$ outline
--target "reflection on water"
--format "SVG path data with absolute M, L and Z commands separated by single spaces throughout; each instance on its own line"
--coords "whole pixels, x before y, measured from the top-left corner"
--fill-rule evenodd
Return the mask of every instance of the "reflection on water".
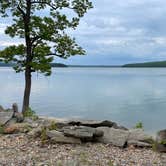
M 162 68 L 147 69 L 125 68 L 59 68 L 57 69 L 53 69 L 53 73 L 51 77 L 45 77 L 41 75 L 33 75 L 33 80 L 31 100 L 31 105 L 39 114 L 43 115 L 61 117 L 76 117 L 90 119 L 108 119 L 116 121 L 123 125 L 131 127 L 139 121 L 142 121 L 147 131 L 152 132 L 166 127 L 166 123 L 165 119 L 166 115 L 166 69 Z M 23 74 L 15 74 L 13 70 L 9 68 L 0 68 L 0 104 L 8 108 L 13 102 L 18 102 L 21 109 L 21 105 L 24 87 L 24 79 Z

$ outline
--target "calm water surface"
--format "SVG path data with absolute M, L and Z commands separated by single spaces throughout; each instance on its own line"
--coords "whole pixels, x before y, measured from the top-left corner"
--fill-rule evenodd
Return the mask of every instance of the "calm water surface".
M 45 77 L 41 75 L 34 74 L 33 77 L 32 93 L 31 98 L 31 107 L 39 114 L 49 116 L 77 118 L 88 119 L 110 119 L 128 127 L 133 127 L 137 122 L 141 121 L 148 132 L 154 132 L 160 129 L 166 128 L 166 68 L 143 68 L 139 69 L 135 68 L 54 68 L 51 77 Z M 17 102 L 21 108 L 21 105 L 24 87 L 24 79 L 23 74 L 17 74 L 10 68 L 0 68 L 0 105 L 6 107 L 10 107 L 12 102 Z

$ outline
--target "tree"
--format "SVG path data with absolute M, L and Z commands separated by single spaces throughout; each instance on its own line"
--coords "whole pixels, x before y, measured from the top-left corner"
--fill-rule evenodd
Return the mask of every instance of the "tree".
M 25 86 L 22 112 L 24 113 L 29 107 L 30 96 L 31 88 L 31 76 L 32 72 L 40 72 L 50 76 L 51 72 L 51 66 L 50 64 L 53 60 L 55 55 L 62 58 L 67 58 L 71 56 L 85 54 L 85 51 L 76 43 L 75 39 L 70 37 L 67 33 L 69 28 L 75 29 L 79 24 L 80 19 L 92 7 L 92 3 L 88 0 L 0 0 L 0 13 L 2 17 L 12 17 L 13 23 L 12 25 L 7 27 L 5 31 L 6 34 L 13 38 L 18 37 L 24 39 L 24 44 L 10 46 L 0 51 L 0 60 L 6 63 L 11 62 L 15 64 L 14 68 L 16 72 L 25 72 Z M 64 13 L 68 12 L 72 13 L 68 15 Z

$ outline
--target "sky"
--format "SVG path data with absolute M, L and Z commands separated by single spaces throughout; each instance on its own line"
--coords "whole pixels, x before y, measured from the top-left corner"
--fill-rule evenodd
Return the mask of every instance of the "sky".
M 71 32 L 71 35 L 75 37 L 77 42 L 86 50 L 87 56 L 75 56 L 70 58 L 66 60 L 62 60 L 58 58 L 55 59 L 55 62 L 61 62 L 66 64 L 75 65 L 119 65 L 123 64 L 136 62 L 155 61 L 166 60 L 166 0 L 92 0 L 94 8 L 89 11 L 81 21 L 76 31 Z M 4 48 L 6 46 L 21 42 L 17 39 L 13 40 L 6 36 L 5 36 L 3 32 L 8 22 L 6 22 L 1 17 L 0 22 L 0 48 Z

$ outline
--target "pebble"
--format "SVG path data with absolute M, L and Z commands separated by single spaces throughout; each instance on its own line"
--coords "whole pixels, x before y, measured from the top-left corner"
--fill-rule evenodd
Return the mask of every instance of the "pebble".
M 123 149 L 109 145 L 109 144 L 106 145 L 98 143 L 89 143 L 80 145 L 58 144 L 51 145 L 51 144 L 42 145 L 40 141 L 36 139 L 31 141 L 26 135 L 22 134 L 18 134 L 13 136 L 0 136 L 0 165 L 11 166 L 24 166 L 43 165 L 54 166 L 58 165 L 67 166 L 78 166 L 76 165 L 83 166 L 166 166 L 166 153 L 161 154 L 153 151 L 150 149 L 141 149 L 131 148 Z

